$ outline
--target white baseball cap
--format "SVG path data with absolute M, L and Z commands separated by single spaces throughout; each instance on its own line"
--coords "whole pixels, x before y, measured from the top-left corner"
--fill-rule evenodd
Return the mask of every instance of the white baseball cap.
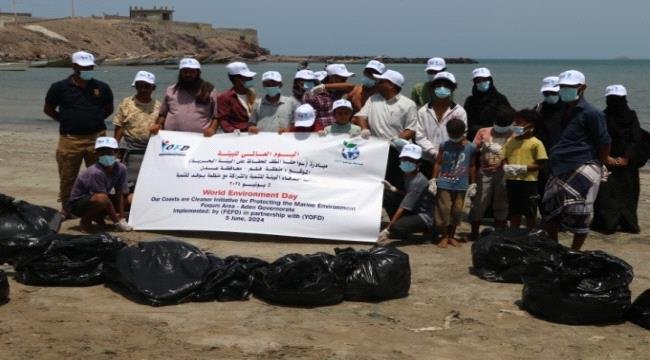
M 313 125 L 316 117 L 315 110 L 310 104 L 304 104 L 297 107 L 294 113 L 294 125 L 297 127 L 309 127 Z
M 95 62 L 95 58 L 94 55 L 84 51 L 80 51 L 73 53 L 71 57 L 71 62 L 78 65 L 83 67 L 92 66 L 96 66 Z
M 383 74 L 379 75 L 375 75 L 373 76 L 377 79 L 384 79 L 388 80 L 392 83 L 401 88 L 403 85 L 405 80 L 401 73 L 398 72 L 393 70 L 386 70 Z
M 98 137 L 96 140 L 95 145 L 95 149 L 103 148 L 107 148 L 118 149 L 118 144 L 116 139 L 112 137 Z
M 354 73 L 349 72 L 344 64 L 331 64 L 326 66 L 326 71 L 328 76 L 333 76 L 350 77 L 354 76 Z
M 559 84 L 558 86 L 559 77 L 555 76 L 548 76 L 550 77 L 545 77 L 542 82 L 542 86 L 541 87 L 540 92 L 558 92 L 559 90 Z
M 351 102 L 345 99 L 339 99 L 334 102 L 332 106 L 332 111 L 336 110 L 337 108 L 344 107 L 348 108 L 352 110 L 353 108 Z
M 155 80 L 156 78 L 154 74 L 146 71 L 138 71 L 136 74 L 131 86 L 135 86 L 136 82 L 141 81 L 146 82 L 150 84 L 155 85 Z
M 433 70 L 438 71 L 440 71 L 446 68 L 446 63 L 444 59 L 439 57 L 432 57 L 434 58 L 430 58 L 427 62 L 427 65 L 425 69 L 425 71 Z
M 405 157 L 411 158 L 412 159 L 417 160 L 421 159 L 422 155 L 422 148 L 419 146 L 415 144 L 410 143 L 405 145 L 404 145 L 401 151 L 399 156 L 400 158 Z
M 231 75 L 239 75 L 247 78 L 251 78 L 255 76 L 257 74 L 254 72 L 250 71 L 250 70 L 246 64 L 242 62 L 234 62 L 227 64 L 226 67 L 228 70 L 228 74 Z
M 313 71 L 305 69 L 303 70 L 301 70 L 297 71 L 294 77 L 294 79 L 313 80 L 317 79 L 316 78 Z
M 371 60 L 366 64 L 365 68 L 373 69 L 377 71 L 381 74 L 382 74 L 385 72 L 386 68 L 385 64 L 382 63 L 382 62 L 375 60 Z
M 449 72 L 444 71 L 438 73 L 434 76 L 433 81 L 440 79 L 445 79 L 449 81 L 454 84 L 456 84 L 456 80 L 454 75 L 453 74 Z
M 275 81 L 281 83 L 282 81 L 282 77 L 280 73 L 276 71 L 268 71 L 262 74 L 262 81 L 266 81 L 268 80 Z
M 567 70 L 569 71 L 562 72 L 559 76 L 558 85 L 567 85 L 571 86 L 576 85 L 583 85 L 586 83 L 584 74 L 576 70 Z
M 327 71 L 315 71 L 317 72 L 313 72 L 315 79 L 322 82 L 327 76 Z
M 491 73 L 489 69 L 484 67 L 480 68 L 477 68 L 472 71 L 473 80 L 475 78 L 484 78 L 491 77 Z
M 194 69 L 201 69 L 201 65 L 200 65 L 199 61 L 193 58 L 183 58 L 179 63 L 179 69 L 185 69 L 183 68 Z
M 617 96 L 627 96 L 627 92 L 625 87 L 622 85 L 618 84 L 616 85 L 611 85 L 606 87 L 605 96 L 612 96 L 610 95 Z

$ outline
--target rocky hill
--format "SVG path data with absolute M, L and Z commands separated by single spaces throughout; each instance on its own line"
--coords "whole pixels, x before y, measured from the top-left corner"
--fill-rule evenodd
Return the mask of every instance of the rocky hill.
M 73 18 L 75 19 L 55 19 L 26 23 L 6 24 L 4 28 L 0 28 L 0 59 L 4 61 L 25 60 L 38 60 L 66 58 L 73 52 L 82 49 L 94 53 L 97 58 L 105 58 L 108 63 L 126 65 L 130 63 L 162 63 L 175 61 L 182 56 L 194 56 L 206 62 L 224 62 L 234 58 L 254 59 L 270 53 L 258 45 L 256 29 L 216 29 L 207 24 L 194 23 L 133 21 L 126 19 Z

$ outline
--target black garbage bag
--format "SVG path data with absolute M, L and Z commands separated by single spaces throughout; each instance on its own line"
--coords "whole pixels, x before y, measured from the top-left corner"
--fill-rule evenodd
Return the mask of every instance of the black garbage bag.
M 63 219 L 60 213 L 56 210 L 48 207 L 38 206 L 22 201 L 17 200 L 4 194 L 0 194 L 0 264 L 5 262 L 13 264 L 16 256 L 28 254 L 37 254 L 45 250 L 49 244 L 43 237 L 57 232 Z
M 197 301 L 210 301 L 214 300 L 221 301 L 247 300 L 252 292 L 253 280 L 252 271 L 269 264 L 265 261 L 251 257 L 230 256 L 224 259 L 220 259 L 212 254 L 207 254 L 211 264 L 201 286 L 194 294 L 193 299 Z
M 0 305 L 5 303 L 8 301 L 9 297 L 10 290 L 8 281 L 6 273 L 2 270 L 0 270 Z
M 631 301 L 629 285 L 633 278 L 633 268 L 623 260 L 599 251 L 575 252 L 571 251 L 556 262 L 539 263 L 533 264 L 526 268 L 523 277 L 524 285 L 522 295 L 522 303 L 524 308 L 532 314 L 548 321 L 566 324 L 581 325 L 592 325 L 619 322 L 623 320 Z
M 409 256 L 396 248 L 379 246 L 366 250 L 355 251 L 353 248 L 335 249 L 336 255 L 333 268 L 335 272 L 345 279 L 345 299 L 356 301 L 379 301 L 404 297 L 408 296 L 411 282 L 411 272 L 409 260 Z
M 34 255 L 28 255 L 24 254 L 17 258 L 15 266 L 15 279 L 19 282 L 30 285 L 81 286 L 96 285 L 104 282 L 103 269 L 103 263 L 112 260 L 118 250 L 127 245 L 119 238 L 106 233 L 89 235 L 74 235 L 54 234 L 46 237 L 49 242 L 49 246 L 42 254 Z
M 317 253 L 310 255 L 290 254 L 282 257 L 267 266 L 256 269 L 253 273 L 255 280 L 253 290 L 255 296 L 270 303 L 307 307 L 333 305 L 342 302 L 344 294 L 344 280 L 338 278 L 332 270 L 332 266 L 335 259 L 333 255 L 322 253 Z
M 632 303 L 627 313 L 627 319 L 632 322 L 646 329 L 650 330 L 650 289 L 647 289 Z
M 139 243 L 135 246 L 125 247 L 116 254 L 115 261 L 106 266 L 106 274 L 108 285 L 118 285 L 122 287 L 115 290 L 126 290 L 126 296 L 153 306 L 175 304 L 180 303 L 191 298 L 196 290 L 202 286 L 204 277 L 210 269 L 212 263 L 205 253 L 193 245 L 171 238 L 162 238 L 157 240 Z
M 521 277 L 525 269 L 529 264 L 537 262 L 552 262 L 567 253 L 568 249 L 549 238 L 545 231 L 540 230 L 530 231 L 526 229 L 506 229 L 490 232 L 472 244 L 472 261 L 473 265 L 470 269 L 470 273 L 488 281 L 496 282 L 521 283 Z

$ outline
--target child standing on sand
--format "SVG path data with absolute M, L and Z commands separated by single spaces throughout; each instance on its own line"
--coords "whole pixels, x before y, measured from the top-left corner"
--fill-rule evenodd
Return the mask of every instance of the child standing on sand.
M 436 196 L 435 225 L 441 237 L 438 247 L 446 248 L 449 243 L 453 246 L 460 246 L 455 236 L 456 227 L 460 224 L 460 220 L 464 205 L 465 195 L 472 197 L 476 194 L 476 168 L 475 161 L 476 145 L 466 140 L 466 124 L 459 119 L 451 119 L 446 126 L 450 139 L 440 146 L 434 167 L 432 178 L 429 182 L 429 190 Z
M 539 122 L 539 115 L 535 110 L 519 110 L 515 115 L 512 129 L 514 137 L 508 140 L 503 149 L 504 166 L 510 219 L 510 226 L 515 229 L 520 227 L 522 215 L 526 217 L 526 226 L 529 230 L 535 227 L 538 201 L 537 183 L 539 170 L 547 159 L 547 154 L 544 146 L 540 140 L 533 136 L 534 124 Z

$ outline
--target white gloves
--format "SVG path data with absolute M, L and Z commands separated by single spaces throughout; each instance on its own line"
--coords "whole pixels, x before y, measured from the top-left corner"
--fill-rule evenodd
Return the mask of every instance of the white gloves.
M 371 134 L 370 130 L 366 129 L 362 129 L 364 130 L 361 130 L 360 135 L 363 139 L 369 139 L 371 135 Z
M 382 180 L 383 186 L 384 184 L 384 189 L 391 192 L 397 192 L 398 190 L 396 187 L 386 180 Z
M 237 134 L 235 135 L 239 136 L 241 135 L 241 131 L 239 129 L 235 129 L 233 132 L 233 134 Z
M 378 237 L 377 242 L 382 243 L 380 242 L 385 242 L 390 239 L 390 232 L 387 228 L 380 232 Z
M 466 193 L 466 194 L 469 198 L 473 198 L 477 193 L 477 184 L 475 183 L 473 183 L 468 186 Z
M 316 133 L 318 133 L 318 135 L 322 137 L 327 135 L 328 133 L 329 132 L 325 129 L 321 130 L 320 130 Z
M 394 137 L 396 138 L 391 139 L 391 143 L 399 150 L 401 150 L 402 147 L 409 143 L 410 142 L 406 140 L 398 137 Z
M 604 164 L 602 167 L 601 182 L 607 182 L 608 180 L 608 178 L 611 173 Z
M 527 171 L 527 165 L 506 164 L 503 168 L 506 175 L 511 176 L 524 175 Z
M 435 196 L 437 193 L 437 179 L 433 178 L 429 180 L 429 184 L 428 188 L 429 192 L 433 194 Z
M 311 93 L 315 93 L 326 89 L 325 84 L 321 84 L 314 87 L 310 90 L 308 91 Z
M 118 231 L 125 232 L 129 232 L 133 230 L 133 228 L 127 223 L 125 219 L 119 219 L 121 220 L 117 223 L 115 225 Z

